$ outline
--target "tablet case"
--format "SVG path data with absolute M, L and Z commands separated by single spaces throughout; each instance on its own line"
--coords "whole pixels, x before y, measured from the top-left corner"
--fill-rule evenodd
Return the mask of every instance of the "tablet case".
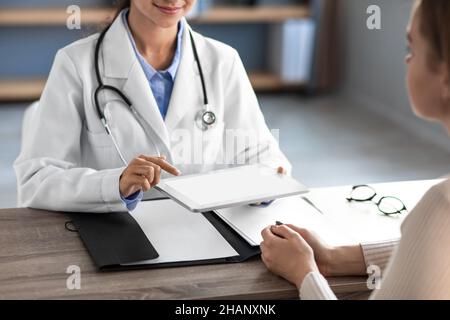
M 117 212 L 115 213 L 71 213 L 72 223 L 79 234 L 93 261 L 100 271 L 107 271 L 175 267 L 199 265 L 242 262 L 261 253 L 259 247 L 252 246 L 218 216 L 214 212 L 202 213 L 205 217 L 240 255 L 237 256 L 215 259 L 139 265 L 122 265 L 135 262 L 154 259 L 158 257 L 159 255 L 142 230 L 134 218 L 127 212 Z

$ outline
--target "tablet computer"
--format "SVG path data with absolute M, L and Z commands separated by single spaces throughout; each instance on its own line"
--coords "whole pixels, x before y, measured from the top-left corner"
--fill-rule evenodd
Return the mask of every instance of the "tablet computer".
M 270 168 L 260 164 L 255 165 L 249 165 L 214 171 L 204 174 L 198 174 L 164 179 L 158 184 L 157 189 L 161 191 L 180 204 L 192 212 L 205 212 L 225 208 L 268 201 L 276 199 L 305 193 L 308 191 L 306 187 L 291 177 L 286 175 L 277 173 L 276 169 Z

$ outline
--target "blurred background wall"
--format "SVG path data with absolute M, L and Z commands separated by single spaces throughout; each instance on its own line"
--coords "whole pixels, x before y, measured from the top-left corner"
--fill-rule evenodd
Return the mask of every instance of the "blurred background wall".
M 341 89 L 343 94 L 356 100 L 373 111 L 391 120 L 397 125 L 409 131 L 413 134 L 418 134 L 430 141 L 450 151 L 450 145 L 447 135 L 440 126 L 426 122 L 417 118 L 411 110 L 405 83 L 406 66 L 404 62 L 407 46 L 405 32 L 414 0 L 339 0 L 340 25 L 342 46 L 341 59 Z M 366 23 L 367 16 L 366 11 L 370 4 L 376 4 L 380 6 L 382 15 L 382 30 L 372 31 L 363 27 Z

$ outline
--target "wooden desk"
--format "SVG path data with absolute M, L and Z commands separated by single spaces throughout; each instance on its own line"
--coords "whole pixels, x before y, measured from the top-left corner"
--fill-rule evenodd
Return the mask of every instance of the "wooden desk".
M 0 213 L 0 299 L 155 299 L 298 299 L 298 293 L 294 286 L 267 271 L 259 258 L 244 263 L 176 268 L 102 273 L 98 273 L 77 233 L 70 232 L 65 229 L 64 224 L 68 219 L 67 214 L 27 209 L 2 209 Z M 332 288 L 340 298 L 364 298 L 368 296 L 365 279 L 358 277 L 328 279 Z M 65 271 L 69 265 L 78 265 L 81 269 L 81 290 L 69 290 L 66 286 L 66 281 L 69 275 Z

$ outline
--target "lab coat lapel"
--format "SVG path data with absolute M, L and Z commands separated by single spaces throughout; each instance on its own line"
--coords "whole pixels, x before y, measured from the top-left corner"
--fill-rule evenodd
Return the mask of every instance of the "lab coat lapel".
M 105 36 L 102 53 L 104 65 L 103 68 L 105 77 L 115 79 L 124 79 L 122 91 L 128 98 L 137 112 L 138 112 L 144 124 L 148 125 L 150 130 L 146 130 L 151 134 L 150 138 L 159 146 L 163 145 L 167 150 L 159 150 L 166 154 L 170 149 L 170 141 L 167 129 L 158 108 L 147 79 L 142 69 L 136 56 L 120 14 L 114 22 Z M 153 143 L 149 142 L 150 146 Z
M 199 72 L 195 61 L 189 34 L 190 28 L 185 19 L 181 20 L 185 25 L 182 41 L 181 59 L 176 76 L 172 93 L 165 121 L 168 131 L 172 132 L 188 111 L 192 116 L 192 121 L 194 121 L 195 113 L 201 108 L 203 96 L 201 88 Z
M 150 133 L 153 139 L 157 138 L 161 141 L 154 141 L 159 144 L 163 143 L 167 150 L 170 150 L 170 141 L 167 129 L 157 105 L 156 101 L 153 95 L 147 79 L 139 63 L 137 61 L 132 68 L 128 78 L 123 88 L 124 92 L 127 96 L 140 116 L 150 128 Z

